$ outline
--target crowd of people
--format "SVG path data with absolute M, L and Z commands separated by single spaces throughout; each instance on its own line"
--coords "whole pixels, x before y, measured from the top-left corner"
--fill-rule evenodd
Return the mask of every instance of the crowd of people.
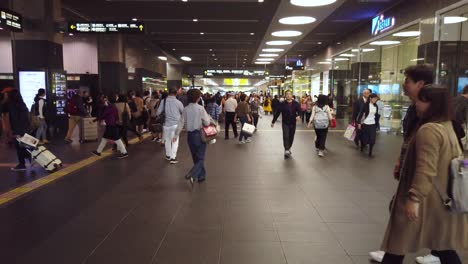
M 328 131 L 334 121 L 333 105 L 328 95 L 319 95 L 315 103 L 310 96 L 295 97 L 291 90 L 285 91 L 285 97 L 227 92 L 224 96 L 219 93 L 212 95 L 193 88 L 187 92 L 180 88 L 170 88 L 167 93 L 163 91 L 145 92 L 142 96 L 132 90 L 125 95 L 120 94 L 112 97 L 100 96 L 92 108 L 88 107 L 90 103 L 86 93 L 76 94 L 68 101 L 66 109 L 70 126 L 64 141 L 71 142 L 74 129 L 82 117 L 94 115 L 96 122 L 102 122 L 104 129 L 101 141 L 93 154 L 100 156 L 108 141 L 113 142 L 120 158 L 128 157 L 127 148 L 128 144 L 127 131 L 133 132 L 141 140 L 142 133 L 151 132 L 152 140 L 165 146 L 165 157 L 171 165 L 179 163 L 177 157 L 180 135 L 184 127 L 187 132 L 187 140 L 194 166 L 184 177 L 193 183 L 206 181 L 205 156 L 208 142 L 203 141 L 204 128 L 211 125 L 218 126 L 224 124 L 225 139 L 229 140 L 231 126 L 235 137 L 241 145 L 252 142 L 251 135 L 242 129 L 247 123 L 257 127 L 260 116 L 272 113 L 272 128 L 280 117 L 283 135 L 284 158 L 291 158 L 297 123 L 302 122 L 315 129 L 316 135 L 315 145 L 319 158 L 324 156 Z M 441 191 L 448 189 L 450 175 L 448 169 L 453 158 L 462 155 L 464 147 L 461 141 L 465 136 L 468 108 L 468 87 L 464 88 L 463 93 L 453 101 L 448 89 L 433 84 L 434 69 L 427 65 L 409 66 L 405 71 L 404 93 L 412 100 L 403 123 L 404 136 L 400 154 L 396 162 L 393 176 L 399 183 L 390 206 L 390 217 L 380 251 L 370 252 L 371 259 L 386 264 L 401 264 L 406 254 L 428 248 L 432 250 L 430 255 L 418 257 L 415 261 L 422 263 L 462 264 L 455 250 L 468 248 L 468 214 L 454 214 L 447 209 L 434 183 L 438 181 L 442 183 Z M 43 144 L 47 144 L 47 105 L 44 89 L 39 90 L 32 108 L 28 110 L 18 90 L 10 89 L 2 93 L 1 104 L 2 113 L 8 113 L 11 138 L 19 137 L 30 131 L 31 115 L 35 117 L 36 127 L 36 136 Z M 368 155 L 372 156 L 379 124 L 381 108 L 378 103 L 379 96 L 367 88 L 354 104 L 350 123 L 356 126 L 355 143 L 362 152 L 368 147 Z M 31 158 L 15 140 L 19 164 L 13 170 L 24 170 L 26 160 Z

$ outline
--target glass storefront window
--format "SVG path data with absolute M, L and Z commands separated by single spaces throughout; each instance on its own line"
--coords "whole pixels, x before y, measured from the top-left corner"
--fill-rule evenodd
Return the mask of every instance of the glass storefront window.
M 351 113 L 353 100 L 352 95 L 356 94 L 357 80 L 357 75 L 358 71 L 353 72 L 353 68 L 359 67 L 358 62 L 358 49 L 350 49 L 343 52 L 332 58 L 332 70 L 330 71 L 331 83 L 331 92 L 336 103 L 336 116 L 339 118 L 347 118 Z

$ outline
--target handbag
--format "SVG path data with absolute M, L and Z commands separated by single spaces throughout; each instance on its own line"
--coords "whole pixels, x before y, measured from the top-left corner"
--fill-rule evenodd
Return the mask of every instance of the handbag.
M 215 124 L 210 124 L 210 125 L 202 127 L 201 132 L 201 136 L 202 142 L 207 143 L 216 138 L 218 131 Z
M 354 140 L 356 136 L 356 129 L 354 125 L 350 124 L 349 124 L 344 134 L 344 137 L 349 140 L 351 141 L 355 141 Z
M 337 124 L 336 120 L 334 117 L 332 120 L 331 118 L 331 122 L 330 127 L 332 128 L 336 128 Z
M 166 99 L 164 99 L 163 106 L 163 110 L 160 115 L 159 114 L 156 118 L 156 125 L 160 125 L 162 127 L 164 125 L 166 117 L 165 111 L 166 109 Z
M 304 112 L 307 110 L 307 104 L 301 104 L 301 111 Z

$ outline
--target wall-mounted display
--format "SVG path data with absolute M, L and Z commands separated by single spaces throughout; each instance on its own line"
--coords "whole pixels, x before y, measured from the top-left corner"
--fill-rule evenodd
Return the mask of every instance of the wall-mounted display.
M 20 91 L 24 101 L 29 110 L 34 103 L 34 99 L 37 93 L 39 88 L 46 88 L 46 71 L 19 71 L 19 81 Z
M 53 102 L 52 102 L 56 109 L 57 113 L 57 115 L 65 115 L 65 111 L 64 110 L 66 105 L 67 95 L 67 89 L 66 84 L 67 78 L 65 73 L 63 72 L 52 72 L 50 77 L 51 77 L 50 87 L 51 91 L 51 92 L 54 96 L 53 98 Z

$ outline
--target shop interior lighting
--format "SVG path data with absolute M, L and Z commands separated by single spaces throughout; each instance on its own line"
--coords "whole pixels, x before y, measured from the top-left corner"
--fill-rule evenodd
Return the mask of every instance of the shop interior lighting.
M 268 53 L 264 54 L 259 54 L 260 57 L 275 57 L 280 56 L 278 54 Z
M 376 50 L 371 48 L 370 48 L 366 48 L 361 50 L 363 52 L 371 52 Z
M 258 0 L 259 3 L 263 3 L 265 1 L 263 0 Z
M 316 21 L 316 18 L 308 16 L 294 16 L 290 17 L 280 18 L 279 23 L 287 25 L 299 25 L 310 24 Z
M 351 52 L 359 52 L 359 49 L 352 49 Z
M 349 59 L 345 58 L 336 58 L 332 61 L 349 61 Z
M 399 41 L 385 40 L 387 41 L 375 41 L 370 43 L 370 45 L 383 46 L 390 45 L 394 45 L 402 43 Z
M 273 61 L 276 59 L 272 58 L 258 58 L 257 61 Z
M 323 64 L 328 65 L 332 63 L 329 61 L 324 61 L 322 62 L 318 62 L 318 64 Z
M 277 48 L 265 48 L 267 49 L 262 49 L 263 52 L 283 52 L 284 50 L 285 49 Z
M 198 19 L 195 18 L 194 20 L 193 18 L 193 22 L 198 22 Z
M 446 16 L 448 17 L 444 17 L 444 24 L 454 24 L 464 22 L 468 20 L 468 18 L 459 16 Z
M 277 37 L 294 37 L 302 35 L 302 32 L 298 31 L 290 30 L 286 30 L 282 31 L 277 31 L 272 33 L 271 35 Z
M 414 59 L 410 60 L 413 62 L 422 61 L 426 60 L 423 58 L 416 58 L 418 59 Z
M 336 0 L 291 0 L 291 4 L 298 6 L 310 7 L 317 6 L 321 6 L 328 5 L 332 4 L 336 2 Z
M 421 32 L 419 31 L 403 31 L 405 32 L 400 32 L 393 34 L 393 36 L 398 37 L 411 37 L 420 36 Z
M 181 60 L 186 61 L 192 61 L 192 59 L 191 58 L 186 56 L 184 56 L 180 57 Z
M 159 56 L 158 59 L 163 61 L 167 61 L 167 57 L 163 56 Z
M 355 57 L 356 55 L 348 53 L 345 53 L 338 56 L 342 57 Z
M 70 36 L 74 36 L 74 34 L 72 33 L 67 34 Z
M 291 41 L 281 40 L 277 40 L 275 41 L 270 41 L 266 42 L 267 45 L 276 46 L 289 45 L 293 43 Z
M 271 64 L 271 62 L 261 61 L 256 61 L 255 64 Z

